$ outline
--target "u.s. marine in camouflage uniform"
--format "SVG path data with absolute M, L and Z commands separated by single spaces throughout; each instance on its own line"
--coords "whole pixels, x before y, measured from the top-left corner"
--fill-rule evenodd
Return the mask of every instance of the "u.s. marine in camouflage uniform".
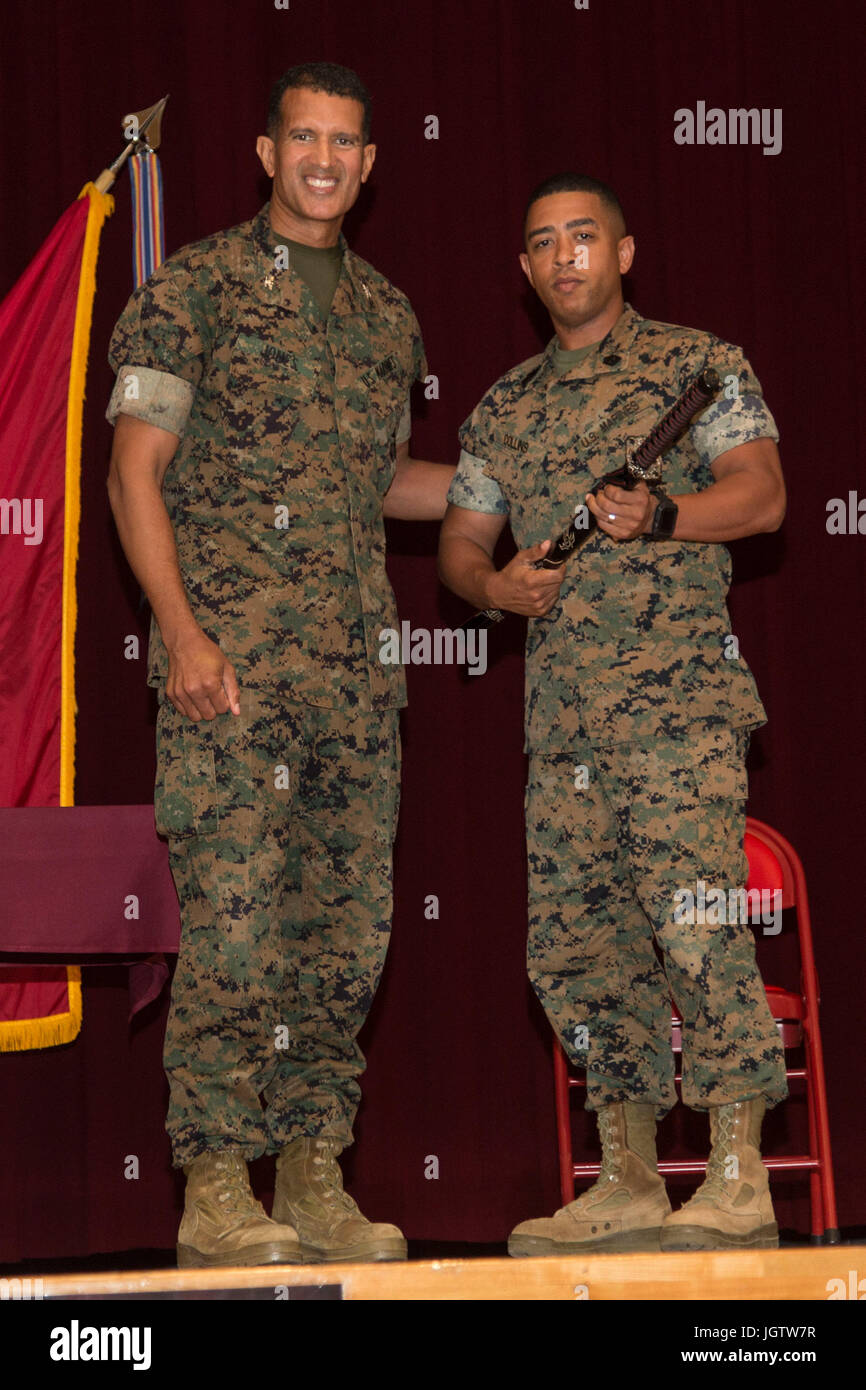
M 259 154 L 275 185 L 271 202 L 252 220 L 175 253 L 133 296 L 115 329 L 109 356 L 118 377 L 107 416 L 117 424 L 110 490 L 121 539 L 153 606 L 148 682 L 158 688 L 156 822 L 167 838 L 183 921 L 165 1048 L 173 1158 L 189 1179 L 177 1253 L 184 1264 L 402 1257 L 406 1244 L 396 1226 L 370 1225 L 343 1191 L 336 1155 L 350 1143 L 364 1061 L 356 1041 L 381 975 L 391 925 L 391 852 L 399 803 L 399 708 L 406 703 L 403 668 L 379 662 L 379 633 L 398 621 L 385 566 L 384 516 L 441 517 L 452 470 L 408 459 L 409 388 L 427 370 L 418 323 L 405 296 L 347 247 L 339 226 L 373 165 L 368 96 L 354 74 L 326 63 L 289 71 L 276 86 Z M 273 1221 L 250 1193 L 245 1160 L 279 1153 Z
M 777 527 L 785 506 L 774 426 L 755 376 L 740 350 L 703 332 L 645 320 L 622 300 L 621 282 L 634 250 L 611 190 L 593 180 L 566 175 L 540 186 L 530 200 L 523 267 L 552 316 L 557 333 L 544 352 L 508 372 L 490 389 L 461 429 L 461 456 L 442 533 L 440 568 L 446 583 L 480 608 L 510 609 L 528 616 L 525 731 L 529 765 L 526 806 L 529 877 L 529 972 L 534 987 L 570 1058 L 587 1068 L 587 1107 L 598 1112 L 604 1157 L 600 1181 L 551 1220 L 525 1222 L 511 1237 L 512 1254 L 660 1248 L 684 1248 L 778 1243 L 759 1145 L 760 1115 L 787 1094 L 781 1047 L 756 966 L 751 928 L 739 921 L 685 920 L 685 892 L 738 889 L 744 882 L 745 755 L 750 730 L 766 721 L 754 681 L 732 638 L 726 604 L 731 558 L 720 541 Z M 670 1032 L 670 994 L 683 1014 L 683 1099 L 687 1106 L 710 1112 L 713 1144 L 708 1182 L 674 1217 L 656 1166 L 654 1125 L 676 1102 Z M 716 367 L 724 389 L 663 459 L 664 498 L 608 485 L 597 498 L 588 491 L 623 462 L 706 364 Z M 531 564 L 586 505 L 600 526 L 562 569 L 535 571 Z M 521 552 L 498 573 L 491 554 L 507 518 Z

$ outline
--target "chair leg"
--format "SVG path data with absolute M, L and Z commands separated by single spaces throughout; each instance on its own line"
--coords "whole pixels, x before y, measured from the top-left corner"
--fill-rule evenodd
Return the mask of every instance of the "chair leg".
M 806 1075 L 805 1079 L 808 1125 L 808 1144 L 810 1157 L 817 1158 L 819 1167 L 809 1173 L 810 1193 L 811 1233 L 812 1243 L 824 1244 L 824 1208 L 821 1185 L 821 1172 L 822 1164 L 818 1146 L 815 1107 L 815 1093 L 810 1048 L 806 1039 Z
M 805 1031 L 808 1079 L 814 1083 L 814 1102 L 815 1148 L 819 1161 L 819 1179 L 821 1188 L 822 1230 L 823 1244 L 838 1244 L 840 1240 L 835 1198 L 835 1191 L 827 1109 L 825 1080 L 820 1035 L 817 1031 L 817 1016 L 815 1012 L 807 1022 Z M 815 1033 L 810 1027 L 813 1018 L 815 1022 Z
M 575 1193 L 571 1128 L 571 1113 L 568 1077 L 568 1062 L 558 1037 L 554 1033 L 554 1075 L 561 1195 L 563 1207 L 574 1200 Z
M 815 1144 L 811 1151 L 817 1155 L 822 1210 L 821 1221 L 824 1244 L 838 1244 L 840 1239 L 836 1209 L 823 1054 L 819 1025 L 819 985 L 814 956 L 811 921 L 805 875 L 802 864 L 794 848 L 779 832 L 759 821 L 747 818 L 747 825 L 775 854 L 780 864 L 785 864 L 792 880 L 789 905 L 796 905 L 801 974 L 800 992 L 805 1004 L 804 1028 L 806 1047 L 807 1093 L 810 1081 L 814 1089 L 810 1120 L 814 1117 Z

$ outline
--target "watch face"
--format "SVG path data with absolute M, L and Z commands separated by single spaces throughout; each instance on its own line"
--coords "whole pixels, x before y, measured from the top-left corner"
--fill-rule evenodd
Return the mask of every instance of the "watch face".
M 660 500 L 654 516 L 652 535 L 656 539 L 667 539 L 671 537 L 676 524 L 678 509 L 677 505 L 665 496 Z

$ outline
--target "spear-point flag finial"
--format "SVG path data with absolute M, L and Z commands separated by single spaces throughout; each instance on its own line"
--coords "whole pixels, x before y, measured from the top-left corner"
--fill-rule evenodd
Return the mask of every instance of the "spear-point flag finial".
M 161 119 L 170 94 L 166 94 L 161 100 L 154 105 L 137 112 L 130 113 L 123 117 L 122 124 L 127 144 L 119 156 L 106 168 L 102 171 L 94 181 L 95 187 L 101 192 L 107 192 L 113 184 L 120 169 L 131 153 L 153 152 L 158 149 L 161 141 Z

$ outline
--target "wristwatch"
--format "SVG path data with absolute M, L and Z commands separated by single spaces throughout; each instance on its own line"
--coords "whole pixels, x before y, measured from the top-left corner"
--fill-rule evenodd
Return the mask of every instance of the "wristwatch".
M 654 495 L 657 499 L 657 506 L 653 518 L 650 534 L 653 540 L 664 540 L 671 539 L 676 525 L 678 514 L 678 505 L 662 492 L 655 492 Z

